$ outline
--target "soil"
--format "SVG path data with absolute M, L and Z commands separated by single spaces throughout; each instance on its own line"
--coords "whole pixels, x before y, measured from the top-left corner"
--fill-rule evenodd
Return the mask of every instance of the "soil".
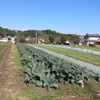
M 3 100 L 1 99 L 3 94 L 3 93 L 5 89 L 6 80 L 8 76 L 9 72 L 8 74 L 7 65 L 7 61 L 9 57 L 9 54 L 11 50 L 11 45 L 10 45 L 2 60 L 0 62 L 0 100 Z

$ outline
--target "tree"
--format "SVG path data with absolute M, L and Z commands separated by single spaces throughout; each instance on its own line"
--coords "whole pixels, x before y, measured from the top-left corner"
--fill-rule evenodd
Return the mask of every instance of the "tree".
M 53 36 L 49 36 L 49 40 L 51 44 L 52 43 L 54 42 L 54 37 Z
M 20 42 L 24 43 L 25 41 L 25 36 L 22 35 L 19 40 L 19 42 Z
M 74 43 L 75 40 L 79 39 L 79 36 L 75 34 L 68 34 L 69 40 Z
M 18 35 L 17 33 L 16 42 L 23 42 L 21 43 L 25 42 L 25 36 L 21 33 L 19 33 Z
M 61 43 L 65 44 L 64 43 L 66 42 L 66 38 L 63 34 L 61 37 Z
M 4 31 L 2 27 L 0 27 L 0 37 L 4 37 Z

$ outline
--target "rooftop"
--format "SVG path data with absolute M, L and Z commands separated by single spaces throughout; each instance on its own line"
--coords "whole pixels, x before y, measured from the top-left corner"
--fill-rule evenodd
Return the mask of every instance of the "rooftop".
M 88 34 L 87 32 L 86 36 L 89 37 L 100 37 L 100 35 L 98 34 Z

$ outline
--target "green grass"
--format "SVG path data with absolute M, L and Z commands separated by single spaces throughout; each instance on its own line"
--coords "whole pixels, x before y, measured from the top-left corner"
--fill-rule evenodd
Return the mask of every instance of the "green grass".
M 4 44 L 0 43 L 0 48 L 4 46 Z
M 71 47 L 75 47 L 73 48 L 77 47 L 76 48 L 88 49 L 96 51 L 99 51 L 100 53 L 100 47 L 96 47 L 86 46 L 75 45 L 77 46 L 69 46 Z
M 68 88 L 64 90 L 59 90 L 59 92 L 57 93 L 61 94 L 66 93 L 66 95 L 72 95 L 73 94 L 79 97 L 85 97 L 87 92 L 89 92 L 85 89 L 80 87 L 75 87 L 74 85 L 71 89 L 69 88 Z
M 52 51 L 65 55 L 79 60 L 90 63 L 96 65 L 100 66 L 100 56 L 97 56 L 85 53 L 71 50 L 60 48 L 53 47 L 51 46 L 40 45 L 36 45 L 34 46 L 38 46 Z
M 2 59 L 5 53 L 9 47 L 8 44 L 0 53 L 0 61 Z

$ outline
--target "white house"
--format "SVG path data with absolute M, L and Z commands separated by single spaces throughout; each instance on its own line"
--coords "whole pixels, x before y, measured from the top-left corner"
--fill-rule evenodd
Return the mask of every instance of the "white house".
M 41 38 L 39 38 L 38 41 L 39 45 L 40 43 L 44 43 L 45 41 L 45 39 Z
M 98 44 L 99 46 L 100 42 L 100 38 L 99 34 L 88 34 L 88 33 L 84 36 L 85 40 L 85 41 L 87 45 L 92 44 Z
M 1 42 L 8 42 L 8 37 L 3 37 L 5 38 L 1 38 L 0 41 Z
M 5 37 L 0 39 L 0 42 L 8 42 L 15 43 L 15 38 L 17 37 L 6 36 Z

